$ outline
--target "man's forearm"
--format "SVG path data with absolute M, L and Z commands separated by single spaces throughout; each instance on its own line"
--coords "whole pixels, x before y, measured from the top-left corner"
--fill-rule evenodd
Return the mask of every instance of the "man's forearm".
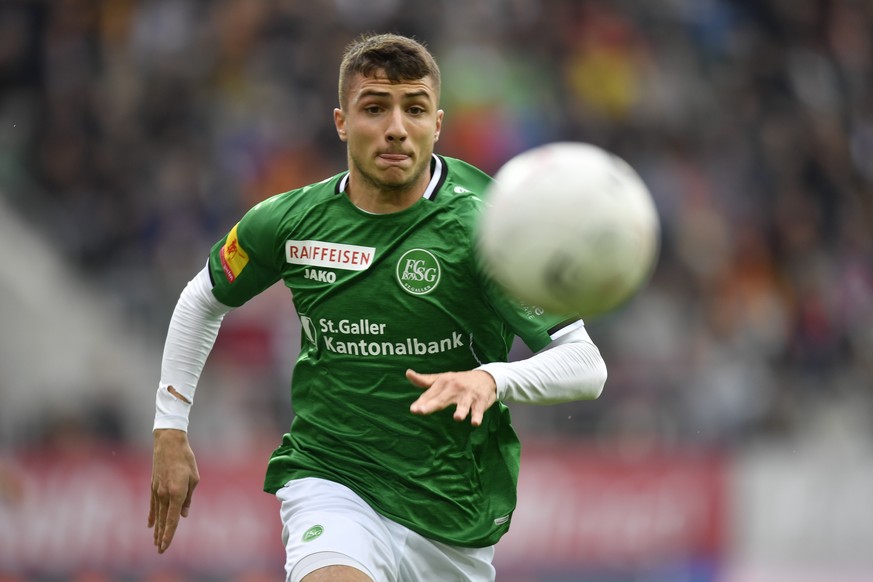
M 601 393 L 607 377 L 607 369 L 598 349 L 590 339 L 581 321 L 574 329 L 553 343 L 551 347 L 527 359 L 514 362 L 486 364 L 478 368 L 491 374 L 495 379 L 499 400 L 538 404 L 550 404 L 568 401 L 592 399 L 597 398 Z
M 190 281 L 181 294 L 170 322 L 163 352 L 160 381 L 156 397 L 156 409 L 154 429 L 170 428 L 187 431 L 189 412 L 200 375 L 217 336 L 222 320 L 230 308 L 217 301 L 212 294 L 208 271 L 204 268 Z

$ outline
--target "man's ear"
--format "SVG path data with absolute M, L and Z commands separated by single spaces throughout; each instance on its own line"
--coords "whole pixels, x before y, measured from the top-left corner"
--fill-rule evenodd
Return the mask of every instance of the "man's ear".
M 442 123 L 444 115 L 444 110 L 438 110 L 437 114 L 436 125 L 434 135 L 434 142 L 438 142 L 440 136 L 441 128 Z
M 340 140 L 344 142 L 347 141 L 346 120 L 344 111 L 340 108 L 335 108 L 333 113 L 336 130 Z

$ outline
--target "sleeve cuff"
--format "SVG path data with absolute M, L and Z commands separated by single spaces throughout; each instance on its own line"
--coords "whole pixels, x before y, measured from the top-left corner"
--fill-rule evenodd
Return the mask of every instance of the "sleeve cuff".
M 180 430 L 187 433 L 188 425 L 188 418 L 183 416 L 171 415 L 156 415 L 154 423 L 153 430 L 166 429 L 173 429 Z
M 477 370 L 481 370 L 491 375 L 495 382 L 498 400 L 504 400 L 507 386 L 508 384 L 508 380 L 504 370 L 506 363 L 500 362 L 494 362 L 481 365 L 476 368 Z

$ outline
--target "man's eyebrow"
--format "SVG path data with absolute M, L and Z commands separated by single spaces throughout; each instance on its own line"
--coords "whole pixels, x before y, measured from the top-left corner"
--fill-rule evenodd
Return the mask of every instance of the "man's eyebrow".
M 357 100 L 359 100 L 370 97 L 383 98 L 392 96 L 390 92 L 376 89 L 366 89 L 357 95 Z M 431 98 L 431 94 L 427 91 L 422 89 L 423 90 L 413 90 L 403 93 L 402 96 L 405 99 L 413 99 L 421 97 L 429 99 Z
M 403 94 L 404 98 L 409 98 L 407 99 L 413 98 L 424 97 L 430 99 L 432 94 L 427 91 L 422 89 L 423 90 L 416 90 L 407 92 Z
M 387 91 L 382 91 L 374 89 L 368 89 L 361 92 L 356 96 L 358 100 L 369 97 L 387 97 L 391 94 Z

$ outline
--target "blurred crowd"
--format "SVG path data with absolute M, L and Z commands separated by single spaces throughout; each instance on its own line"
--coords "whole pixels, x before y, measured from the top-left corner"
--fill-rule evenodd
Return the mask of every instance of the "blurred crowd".
M 616 152 L 638 169 L 655 197 L 664 225 L 660 264 L 646 290 L 619 311 L 588 323 L 611 371 L 602 400 L 543 408 L 515 407 L 519 429 L 536 437 L 590 438 L 636 450 L 668 446 L 732 447 L 766 438 L 789 439 L 870 430 L 873 411 L 873 4 L 867 0 L 260 0 L 6 0 L 0 4 L 0 192 L 91 282 L 123 303 L 132 329 L 151 335 L 160 346 L 178 292 L 205 261 L 208 250 L 254 202 L 342 171 L 346 155 L 332 125 L 340 51 L 351 38 L 368 30 L 401 32 L 425 41 L 441 62 L 446 119 L 438 150 L 493 172 L 513 154 L 547 141 L 575 140 L 595 143 Z M 209 364 L 222 389 L 201 398 L 206 410 L 235 425 L 285 428 L 290 361 L 298 333 L 284 291 L 230 315 Z

